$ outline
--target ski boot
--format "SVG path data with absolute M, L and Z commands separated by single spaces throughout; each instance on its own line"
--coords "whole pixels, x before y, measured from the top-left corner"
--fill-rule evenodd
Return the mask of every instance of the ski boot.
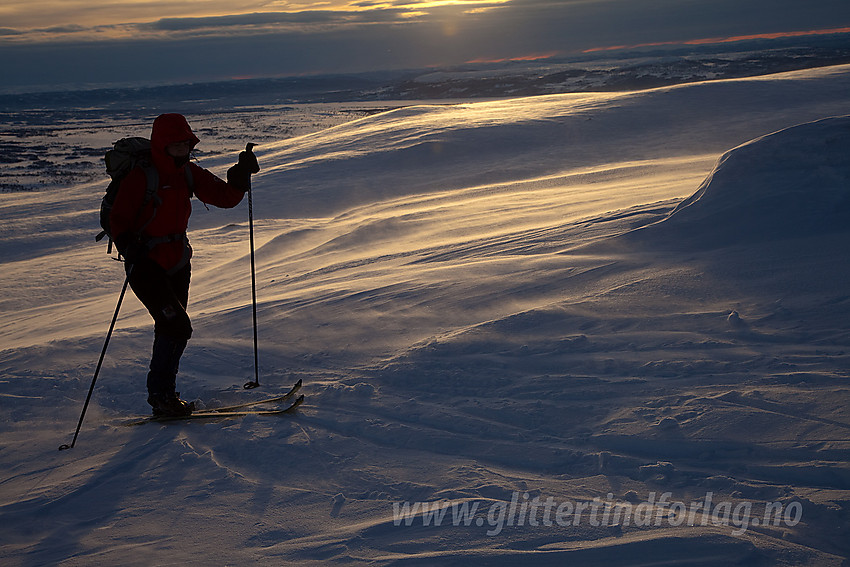
M 152 406 L 153 415 L 159 417 L 184 417 L 190 415 L 195 409 L 194 402 L 187 402 L 179 398 L 179 393 L 161 394 L 163 393 L 150 393 L 147 402 Z

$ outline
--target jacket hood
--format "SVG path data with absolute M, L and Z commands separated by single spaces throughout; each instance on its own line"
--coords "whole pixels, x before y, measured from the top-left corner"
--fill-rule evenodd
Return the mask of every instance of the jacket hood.
M 168 155 L 165 148 L 170 144 L 191 139 L 193 148 L 199 141 L 191 129 L 185 117 L 181 114 L 171 113 L 161 115 L 155 119 L 152 127 L 151 140 L 151 155 L 155 166 L 163 173 L 173 173 L 177 171 L 178 167 L 172 157 Z

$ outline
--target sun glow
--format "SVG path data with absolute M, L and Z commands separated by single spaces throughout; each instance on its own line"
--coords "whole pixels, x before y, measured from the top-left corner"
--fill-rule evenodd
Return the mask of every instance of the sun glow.
M 426 1 L 408 0 L 374 0 L 367 2 L 308 2 L 296 3 L 288 1 L 276 2 L 267 5 L 267 8 L 272 8 L 276 11 L 291 12 L 298 12 L 308 10 L 328 10 L 350 12 L 365 12 L 375 10 L 385 10 L 402 11 L 405 17 L 416 15 L 427 15 L 429 10 L 454 7 L 463 8 L 464 13 L 480 13 L 511 2 L 514 0 L 430 0 Z

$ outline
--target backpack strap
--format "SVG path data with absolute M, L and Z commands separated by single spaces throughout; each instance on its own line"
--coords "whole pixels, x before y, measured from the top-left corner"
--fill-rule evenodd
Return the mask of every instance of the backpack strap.
M 149 238 L 145 239 L 144 243 L 149 251 L 158 245 L 174 242 L 181 242 L 184 244 L 183 249 L 183 255 L 180 261 L 174 267 L 166 272 L 170 275 L 174 274 L 188 263 L 191 257 L 191 249 L 188 245 L 188 238 L 186 233 L 169 234 L 165 236 Z
M 151 163 L 144 163 L 141 166 L 146 178 L 146 191 L 141 205 L 137 214 L 137 221 L 145 206 L 153 200 L 153 213 L 143 226 L 137 231 L 141 234 L 153 220 L 156 214 L 157 207 L 161 204 L 161 200 L 157 194 L 159 186 L 159 177 L 157 169 Z
M 142 208 L 149 202 L 153 201 L 154 208 L 151 216 L 139 230 L 140 235 L 153 220 L 156 214 L 157 208 L 162 202 L 157 193 L 159 186 L 159 180 L 158 173 L 155 167 L 146 164 L 142 167 L 145 172 L 147 181 L 147 188 L 144 203 L 143 201 Z M 145 238 L 143 243 L 147 246 L 148 250 L 152 250 L 155 246 L 171 242 L 182 242 L 185 244 L 183 257 L 176 267 L 168 272 L 170 275 L 174 273 L 185 265 L 189 260 L 191 256 L 191 250 L 188 246 L 188 240 L 186 232 L 176 234 L 171 234 L 159 237 Z M 188 164 L 184 170 L 187 184 L 191 198 L 194 194 L 194 177 Z
M 145 174 L 147 183 L 145 198 L 143 205 L 150 201 L 157 193 L 159 186 L 159 177 L 157 169 L 151 163 L 143 163 L 141 166 Z
M 194 178 L 193 174 L 191 170 L 190 163 L 185 164 L 184 172 L 186 181 L 189 192 L 190 200 L 194 196 L 194 192 L 195 188 Z

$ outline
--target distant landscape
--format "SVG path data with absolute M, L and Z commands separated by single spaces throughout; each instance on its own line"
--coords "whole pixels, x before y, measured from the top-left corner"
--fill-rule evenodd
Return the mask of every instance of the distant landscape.
M 111 143 L 133 129 L 144 128 L 158 113 L 170 111 L 201 117 L 214 113 L 223 116 L 219 127 L 204 130 L 199 156 L 234 150 L 239 146 L 228 139 L 248 131 L 257 143 L 306 134 L 364 116 L 425 101 L 447 104 L 458 101 L 582 92 L 612 92 L 645 89 L 707 80 L 736 78 L 840 64 L 850 62 L 850 47 L 844 38 L 823 38 L 811 45 L 799 46 L 789 41 L 752 42 L 734 46 L 742 51 L 714 46 L 687 50 L 651 50 L 588 54 L 578 60 L 529 63 L 496 63 L 456 68 L 350 75 L 259 79 L 197 84 L 119 87 L 0 95 L 0 192 L 44 190 L 58 184 L 82 182 L 102 177 L 102 156 Z M 61 139 L 83 133 L 84 143 L 67 149 Z M 32 139 L 47 135 L 47 143 L 33 144 Z M 317 105 L 333 103 L 323 110 Z

